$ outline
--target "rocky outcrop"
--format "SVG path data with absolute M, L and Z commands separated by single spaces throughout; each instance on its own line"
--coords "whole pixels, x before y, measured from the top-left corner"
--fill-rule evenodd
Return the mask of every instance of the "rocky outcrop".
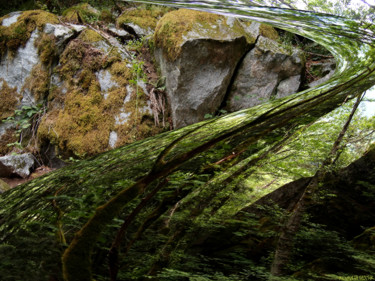
M 226 109 L 231 112 L 257 105 L 274 98 L 280 98 L 297 92 L 301 82 L 301 76 L 304 64 L 301 58 L 301 54 L 294 50 L 287 50 L 274 41 L 263 36 L 260 36 L 254 49 L 249 52 L 241 63 L 228 96 Z
M 9 155 L 1 157 L 0 158 L 0 177 L 4 177 L 17 176 L 24 178 L 28 177 L 30 174 L 32 168 L 33 168 L 35 160 L 34 161 L 34 156 L 30 153 L 26 154 L 16 155 Z
M 316 77 L 322 77 L 318 79 L 308 84 L 308 87 L 315 87 L 327 81 L 331 78 L 334 73 L 336 68 L 336 64 L 334 60 L 335 59 L 327 59 L 329 60 L 325 60 L 316 62 L 312 62 L 310 65 L 310 73 Z
M 15 110 L 22 110 L 26 106 L 32 107 L 41 104 L 45 105 L 45 115 L 37 121 L 39 125 L 38 131 L 31 132 L 38 146 L 31 148 L 45 154 L 43 161 L 57 167 L 62 166 L 58 157 L 83 156 L 95 154 L 153 134 L 162 130 L 154 125 L 147 88 L 142 80 L 146 78 L 142 68 L 142 62 L 135 58 L 135 51 L 132 55 L 112 34 L 120 38 L 126 31 L 117 29 L 107 33 L 96 29 L 71 23 L 59 24 L 56 16 L 42 11 L 30 11 L 10 15 L 3 18 L 1 29 L 8 36 L 0 47 L 2 55 L 0 65 L 0 97 L 3 102 L 0 106 L 0 121 L 15 115 Z M 15 118 L 9 122 L 0 122 L 0 155 L 8 152 L 13 148 L 7 144 L 17 143 L 18 138 L 15 131 L 19 126 Z M 85 4 L 68 10 L 65 14 L 72 22 L 74 14 L 82 18 L 98 14 Z M 25 24 L 30 32 L 23 42 L 13 42 L 16 25 Z M 23 146 L 29 146 L 29 136 L 22 137 L 27 143 L 18 143 Z M 13 50 L 7 47 L 11 42 Z
M 96 154 L 152 135 L 162 131 L 161 126 L 179 128 L 203 120 L 207 114 L 212 115 L 223 109 L 233 111 L 252 106 L 264 101 L 285 96 L 298 91 L 303 63 L 298 53 L 291 47 L 282 47 L 277 31 L 271 26 L 208 13 L 182 9 L 178 10 L 162 7 L 142 7 L 126 9 L 116 22 L 102 26 L 86 25 L 87 22 L 97 22 L 102 13 L 86 4 L 81 4 L 67 10 L 59 20 L 55 15 L 42 11 L 17 12 L 0 18 L 0 30 L 3 39 L 0 44 L 0 120 L 8 122 L 0 122 L 0 156 L 13 150 L 22 154 L 22 148 L 42 154 L 42 162 L 53 167 L 61 167 L 63 163 L 60 158 L 83 157 Z M 150 50 L 155 50 L 154 54 L 164 79 L 159 79 L 153 65 Z M 27 130 L 23 130 L 19 122 L 28 115 L 31 123 Z M 25 33 L 21 37 L 16 31 L 26 25 Z M 16 110 L 25 113 L 14 118 Z M 133 41 L 144 36 L 145 40 Z M 154 38 L 148 36 L 155 32 Z M 162 122 L 158 121 L 163 114 Z M 168 100 L 166 105 L 164 94 Z
M 297 92 L 300 86 L 304 63 L 299 52 L 291 46 L 285 47 L 279 42 L 279 36 L 276 30 L 270 26 L 248 21 L 242 22 L 236 19 L 199 12 L 184 10 L 179 10 L 167 14 L 160 20 L 156 29 L 155 38 L 156 45 L 155 56 L 160 66 L 162 75 L 166 77 L 166 86 L 174 127 L 179 128 L 203 120 L 206 114 L 214 115 L 224 104 L 225 110 L 231 112 L 250 107 L 275 98 L 280 98 Z
M 167 14 L 160 20 L 156 29 L 155 37 L 156 45 L 155 56 L 160 66 L 162 75 L 166 77 L 166 86 L 168 98 L 170 102 L 173 123 L 176 128 L 182 127 L 200 121 L 204 119 L 205 114 L 212 114 L 216 112 L 221 104 L 237 64 L 241 58 L 249 48 L 251 43 L 255 43 L 255 38 L 249 37 L 236 19 L 207 13 L 187 10 L 178 10 Z

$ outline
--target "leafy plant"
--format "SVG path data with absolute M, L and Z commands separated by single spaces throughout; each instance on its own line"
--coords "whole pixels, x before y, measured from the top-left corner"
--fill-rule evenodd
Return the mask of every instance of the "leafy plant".
M 19 109 L 15 110 L 15 114 L 2 121 L 13 125 L 16 129 L 16 135 L 19 139 L 17 142 L 9 143 L 8 146 L 12 146 L 21 149 L 23 148 L 23 142 L 27 136 L 31 136 L 27 145 L 29 145 L 32 141 L 36 141 L 36 132 L 42 117 L 45 111 L 45 107 L 41 104 L 37 104 L 39 105 L 23 106 Z

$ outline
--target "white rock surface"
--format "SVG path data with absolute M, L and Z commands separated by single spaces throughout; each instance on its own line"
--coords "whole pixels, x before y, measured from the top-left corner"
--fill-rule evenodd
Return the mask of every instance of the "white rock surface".
M 109 147 L 113 148 L 111 149 L 115 148 L 116 144 L 118 140 L 118 136 L 116 132 L 115 131 L 111 131 L 110 133 L 109 140 Z
M 38 54 L 37 49 L 34 45 L 36 40 L 38 37 L 38 31 L 31 32 L 31 36 L 24 47 L 20 47 L 17 52 L 14 58 L 10 59 L 8 55 L 1 59 L 0 64 L 0 78 L 4 79 L 10 87 L 17 87 L 18 92 L 20 91 L 26 79 L 30 74 L 34 66 L 39 62 L 39 58 Z
M 8 177 L 12 175 L 16 175 L 21 177 L 24 178 L 28 177 L 30 175 L 30 171 L 34 165 L 35 159 L 34 161 L 34 156 L 30 153 L 26 153 L 28 154 L 14 155 L 9 155 L 1 157 L 0 158 L 0 176 L 4 177 Z
M 56 44 L 58 48 L 64 47 L 65 42 L 66 44 L 68 40 L 75 35 L 76 31 L 66 26 L 58 24 L 53 24 L 47 23 L 44 29 L 44 33 L 52 35 L 56 38 Z
M 228 97 L 226 110 L 233 112 L 242 109 L 248 108 L 268 101 L 273 98 L 280 98 L 297 92 L 300 85 L 300 79 L 303 68 L 303 64 L 301 59 L 299 53 L 285 50 L 276 42 L 266 37 L 260 36 L 256 45 L 244 58 L 239 67 L 233 83 Z
M 14 23 L 17 22 L 18 18 L 22 13 L 20 12 L 12 12 L 14 13 L 10 13 L 7 18 L 5 18 L 2 22 L 2 26 L 8 27 Z
M 113 80 L 112 76 L 108 70 L 100 70 L 97 74 L 96 72 L 96 76 L 100 85 L 100 87 L 105 99 L 108 97 L 108 92 L 111 88 L 116 87 L 118 87 L 118 84 Z

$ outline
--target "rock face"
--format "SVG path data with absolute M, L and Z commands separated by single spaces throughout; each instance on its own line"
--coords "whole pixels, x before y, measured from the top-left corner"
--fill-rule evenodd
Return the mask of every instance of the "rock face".
M 0 97 L 2 102 L 0 106 L 0 155 L 13 150 L 9 143 L 15 143 L 20 139 L 16 134 L 17 122 L 1 122 L 3 120 L 14 115 L 16 110 L 21 110 L 25 106 L 45 105 L 45 112 L 39 123 L 37 131 L 32 132 L 38 146 L 31 148 L 44 154 L 44 162 L 59 168 L 62 164 L 58 157 L 83 156 L 92 155 L 159 132 L 161 128 L 154 126 L 153 117 L 146 84 L 142 81 L 145 77 L 141 62 L 135 58 L 135 52 L 131 53 L 114 37 L 121 37 L 121 29 L 105 33 L 99 30 L 71 23 L 59 24 L 56 16 L 41 10 L 12 14 L 0 19 L 0 32 L 6 34 L 4 44 L 0 44 Z M 88 19 L 98 14 L 86 5 L 80 5 L 68 10 L 64 15 L 75 23 L 74 17 Z M 27 26 L 31 34 L 25 34 L 24 42 L 17 41 L 13 42 L 18 25 Z M 20 145 L 29 146 L 28 137 L 23 137 L 26 141 Z M 6 47 L 11 44 L 12 52 Z
M 307 86 L 311 87 L 315 87 L 327 81 L 331 78 L 335 71 L 336 65 L 335 61 L 332 59 L 331 59 L 323 61 L 317 62 L 311 65 L 311 71 L 315 73 L 317 77 L 323 77 L 319 79 L 312 82 Z
M 274 41 L 266 37 L 260 36 L 254 49 L 249 52 L 241 63 L 229 94 L 227 102 L 227 110 L 231 112 L 254 106 L 274 98 L 280 98 L 297 92 L 300 86 L 303 63 L 299 53 L 295 52 L 291 52 L 282 48 Z
M 279 33 L 271 26 L 198 11 L 151 6 L 126 9 L 115 21 L 103 28 L 78 24 L 96 21 L 101 17 L 101 12 L 84 3 L 70 8 L 64 12 L 62 19 L 46 11 L 31 11 L 12 13 L 0 19 L 0 33 L 3 37 L 0 46 L 0 156 L 13 151 L 21 153 L 15 145 L 43 154 L 42 161 L 53 167 L 60 167 L 64 164 L 60 158 L 87 157 L 156 134 L 169 127 L 179 128 L 203 120 L 207 114 L 213 115 L 223 109 L 233 111 L 252 106 L 267 100 L 286 96 L 298 90 L 303 62 L 292 47 L 284 48 L 278 43 Z M 14 119 L 15 113 L 27 108 L 39 108 L 39 112 L 30 119 L 38 121 L 28 125 L 34 130 L 22 130 L 20 139 L 20 116 Z M 150 50 L 154 50 L 155 59 L 159 64 L 163 80 L 159 78 L 153 64 Z M 144 36 L 144 41 L 131 41 Z M 25 33 L 19 34 L 20 27 Z M 149 37 L 154 32 L 154 38 Z
M 34 157 L 31 153 L 27 153 L 29 154 L 15 155 L 11 155 L 0 157 L 0 176 L 3 177 L 9 177 L 14 175 L 17 176 L 24 178 L 28 177 L 30 175 L 30 171 L 33 167 L 35 162 Z
M 194 11 L 179 10 L 167 14 L 160 20 L 156 29 L 155 38 L 157 46 L 155 53 L 156 59 L 160 65 L 162 75 L 166 77 L 166 85 L 168 97 L 171 105 L 171 111 L 174 127 L 179 128 L 203 120 L 205 115 L 215 113 L 221 104 L 237 64 L 241 58 L 249 48 L 251 40 L 247 38 L 244 31 L 236 19 Z M 173 24 L 176 30 L 170 29 Z M 180 23 L 185 21 L 185 25 Z

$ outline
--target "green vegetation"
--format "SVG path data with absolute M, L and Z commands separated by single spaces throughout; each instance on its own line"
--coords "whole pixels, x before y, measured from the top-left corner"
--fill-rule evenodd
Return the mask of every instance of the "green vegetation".
M 15 110 L 15 114 L 1 121 L 12 124 L 11 125 L 16 128 L 15 134 L 18 139 L 18 141 L 12 143 L 8 143 L 7 146 L 14 147 L 21 149 L 25 146 L 25 147 L 30 145 L 30 143 L 34 142 L 34 150 L 37 146 L 37 141 L 36 136 L 37 130 L 42 117 L 45 112 L 45 108 L 43 108 L 43 105 L 37 105 L 35 106 L 23 106 L 19 109 Z
M 373 44 L 362 43 L 364 31 L 357 26 L 341 36 L 322 35 L 322 21 L 316 22 L 316 16 L 281 13 L 276 17 L 274 11 L 261 9 L 261 15 L 283 23 L 290 20 L 295 24 L 307 25 L 310 36 L 325 42 L 340 56 L 341 71 L 329 84 L 235 113 L 220 116 L 177 130 L 160 134 L 146 108 L 147 102 L 141 83 L 146 76 L 142 55 L 143 41 L 131 42 L 128 48 L 135 55 L 130 59 L 124 59 L 117 47 L 106 48 L 108 42 L 96 30 L 88 28 L 67 45 L 53 74 L 64 82 L 51 85 L 49 77 L 57 47 L 51 37 L 41 37 L 37 47 L 42 63 L 33 69 L 33 79 L 28 80 L 25 87 L 41 100 L 48 99 L 48 112 L 41 106 L 24 107 L 15 111 L 19 98 L 3 80 L 0 95 L 4 110 L 2 118 L 15 125 L 20 136 L 40 122 L 38 136 L 39 143 L 51 143 L 68 152 L 67 159 L 86 158 L 0 195 L 0 273 L 2 281 L 35 280 L 160 280 L 219 281 L 262 280 L 372 280 L 375 270 L 374 248 L 375 206 L 375 175 L 374 118 L 360 118 L 353 108 L 359 103 L 361 93 L 373 84 L 374 55 Z M 223 16 L 194 11 L 179 10 L 166 14 L 157 27 L 156 45 L 167 47 L 171 59 L 177 57 L 183 33 L 193 31 L 195 19 L 206 25 L 223 23 Z M 280 234 L 292 229 L 288 237 L 279 271 L 272 271 L 282 239 Z M 111 76 L 116 83 L 104 91 L 98 75 Z M 109 134 L 113 131 L 119 136 L 116 146 L 127 145 L 108 151 Z M 186 24 L 179 30 L 168 22 L 169 16 Z M 128 112 L 130 122 L 120 123 L 114 116 Z M 273 29 L 266 27 L 261 31 L 268 36 L 276 36 Z M 87 16 L 86 22 L 95 23 L 99 18 Z M 254 10 L 252 15 L 259 16 L 259 10 Z M 327 24 L 333 19 L 325 16 Z

